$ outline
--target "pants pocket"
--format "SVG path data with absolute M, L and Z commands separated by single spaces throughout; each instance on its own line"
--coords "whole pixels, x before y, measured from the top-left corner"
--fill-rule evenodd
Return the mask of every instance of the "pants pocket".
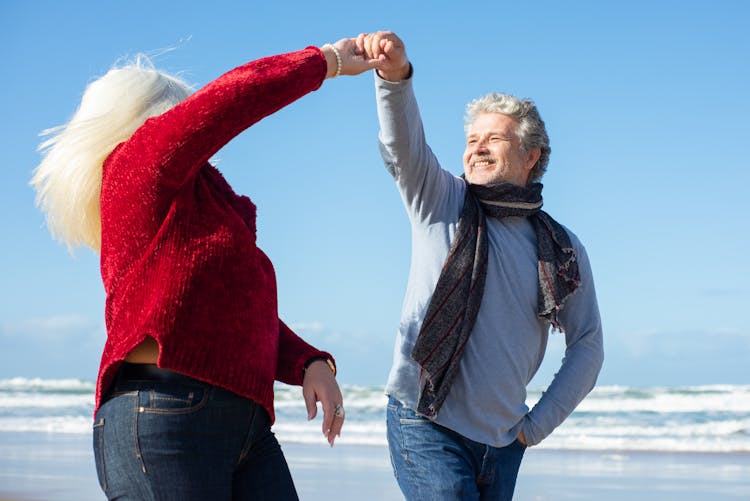
M 170 384 L 156 383 L 153 387 L 141 389 L 139 393 L 139 413 L 171 415 L 190 414 L 198 411 L 204 408 L 208 402 L 212 392 L 211 387 L 205 384 Z
M 393 412 L 398 419 L 399 424 L 408 426 L 411 425 L 429 425 L 434 424 L 430 420 L 419 414 L 415 411 L 406 407 L 399 402 L 389 405 L 389 410 Z

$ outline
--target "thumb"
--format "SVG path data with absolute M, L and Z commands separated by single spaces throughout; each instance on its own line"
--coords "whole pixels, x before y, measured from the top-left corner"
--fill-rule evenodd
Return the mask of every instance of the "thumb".
M 387 62 L 387 57 L 383 54 L 381 54 L 378 58 L 372 59 L 367 59 L 366 62 L 368 69 L 378 69 L 382 66 Z
M 385 62 L 385 58 L 382 56 L 379 58 L 373 59 L 362 56 L 354 57 L 344 62 L 342 69 L 342 75 L 357 75 L 369 70 L 378 69 Z
M 317 402 L 314 391 L 310 390 L 303 389 L 303 396 L 307 410 L 308 420 L 314 419 L 317 414 Z

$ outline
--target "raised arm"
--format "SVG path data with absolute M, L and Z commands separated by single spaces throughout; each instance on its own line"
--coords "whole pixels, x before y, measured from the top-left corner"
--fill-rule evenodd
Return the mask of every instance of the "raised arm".
M 431 218 L 442 218 L 444 214 L 441 208 L 459 206 L 450 197 L 462 197 L 462 182 L 443 169 L 427 143 L 419 110 L 412 86 L 412 68 L 406 54 L 403 42 L 393 32 L 379 32 L 372 34 L 359 36 L 356 45 L 370 57 L 381 61 L 375 76 L 377 108 L 380 125 L 379 142 L 381 155 L 388 170 L 395 179 L 410 217 L 417 220 L 427 220 Z
M 103 174 L 102 199 L 107 201 L 102 212 L 103 224 L 118 224 L 122 227 L 138 228 L 139 232 L 131 245 L 145 245 L 159 228 L 176 194 L 188 181 L 194 178 L 210 157 L 235 136 L 258 121 L 320 86 L 325 78 L 339 73 L 353 75 L 375 67 L 379 64 L 356 53 L 354 39 L 343 39 L 323 49 L 311 47 L 295 52 L 258 59 L 229 71 L 166 112 L 148 120 L 126 141 L 118 146 L 105 161 Z
M 369 61 L 355 53 L 353 40 L 343 39 L 322 49 L 311 47 L 290 53 L 266 57 L 244 64 L 222 75 L 167 112 L 150 120 L 139 129 L 126 144 L 128 150 L 137 150 L 143 157 L 143 168 L 160 167 L 150 172 L 165 184 L 177 188 L 193 175 L 213 155 L 233 138 L 255 123 L 321 86 L 324 79 L 340 74 L 354 75 L 377 66 L 378 61 Z
M 221 148 L 238 134 L 258 121 L 320 86 L 328 71 L 327 62 L 320 49 L 309 47 L 301 51 L 262 58 L 240 66 L 219 77 L 167 112 L 148 120 L 115 153 L 114 162 L 124 155 L 127 159 L 130 178 L 159 185 L 163 188 L 177 190 L 189 179 Z

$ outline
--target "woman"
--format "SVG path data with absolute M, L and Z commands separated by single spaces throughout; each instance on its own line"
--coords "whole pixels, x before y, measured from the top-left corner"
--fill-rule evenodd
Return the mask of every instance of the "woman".
M 46 152 L 32 179 L 40 207 L 47 213 L 50 230 L 70 246 L 85 244 L 101 253 L 101 270 L 106 296 L 107 341 L 102 356 L 96 391 L 94 434 L 94 450 L 100 485 L 110 499 L 296 499 L 296 493 L 282 452 L 272 432 L 274 380 L 301 386 L 311 420 L 319 400 L 324 411 L 323 432 L 331 447 L 344 422 L 343 408 L 332 357 L 301 340 L 278 317 L 274 267 L 256 244 L 255 207 L 249 198 L 237 195 L 207 160 L 231 139 L 257 121 L 321 86 L 324 79 L 344 74 L 354 75 L 378 66 L 378 61 L 365 59 L 348 38 L 334 44 L 260 59 L 231 70 L 192 95 L 186 83 L 144 64 L 143 59 L 112 70 L 88 86 L 77 111 L 68 124 L 46 132 L 52 136 L 40 146 Z

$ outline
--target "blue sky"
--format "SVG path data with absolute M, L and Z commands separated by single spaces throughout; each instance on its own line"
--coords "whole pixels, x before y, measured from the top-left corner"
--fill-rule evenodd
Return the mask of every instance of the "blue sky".
M 182 2 L 175 8 L 160 2 L 27 2 L 21 0 L 0 2 L 1 134 L 5 166 L 0 172 L 0 223 L 4 240 L 0 268 L 0 376 L 95 378 L 105 334 L 98 256 L 84 248 L 72 255 L 48 234 L 27 180 L 38 161 L 39 130 L 65 122 L 74 110 L 87 82 L 104 73 L 118 57 L 144 52 L 155 55 L 156 64 L 199 86 L 245 61 L 380 29 L 391 29 L 403 37 L 415 69 L 414 82 L 429 142 L 446 169 L 461 173 L 463 107 L 470 99 L 495 90 L 535 99 L 547 124 L 553 150 L 544 190 L 546 210 L 578 234 L 590 254 L 605 331 L 606 360 L 599 383 L 629 385 L 750 384 L 747 362 L 750 355 L 748 229 L 750 78 L 749 4 L 743 1 L 519 2 L 489 1 L 468 2 L 400 2 L 386 6 L 345 2 Z M 219 166 L 236 191 L 249 195 L 258 205 L 259 242 L 277 267 L 281 316 L 311 342 L 336 354 L 343 383 L 382 384 L 387 375 L 409 264 L 409 227 L 399 198 L 378 154 L 372 76 L 368 75 L 325 82 L 322 88 L 243 133 L 219 153 Z M 562 356 L 562 336 L 555 335 L 534 386 L 545 385 Z

